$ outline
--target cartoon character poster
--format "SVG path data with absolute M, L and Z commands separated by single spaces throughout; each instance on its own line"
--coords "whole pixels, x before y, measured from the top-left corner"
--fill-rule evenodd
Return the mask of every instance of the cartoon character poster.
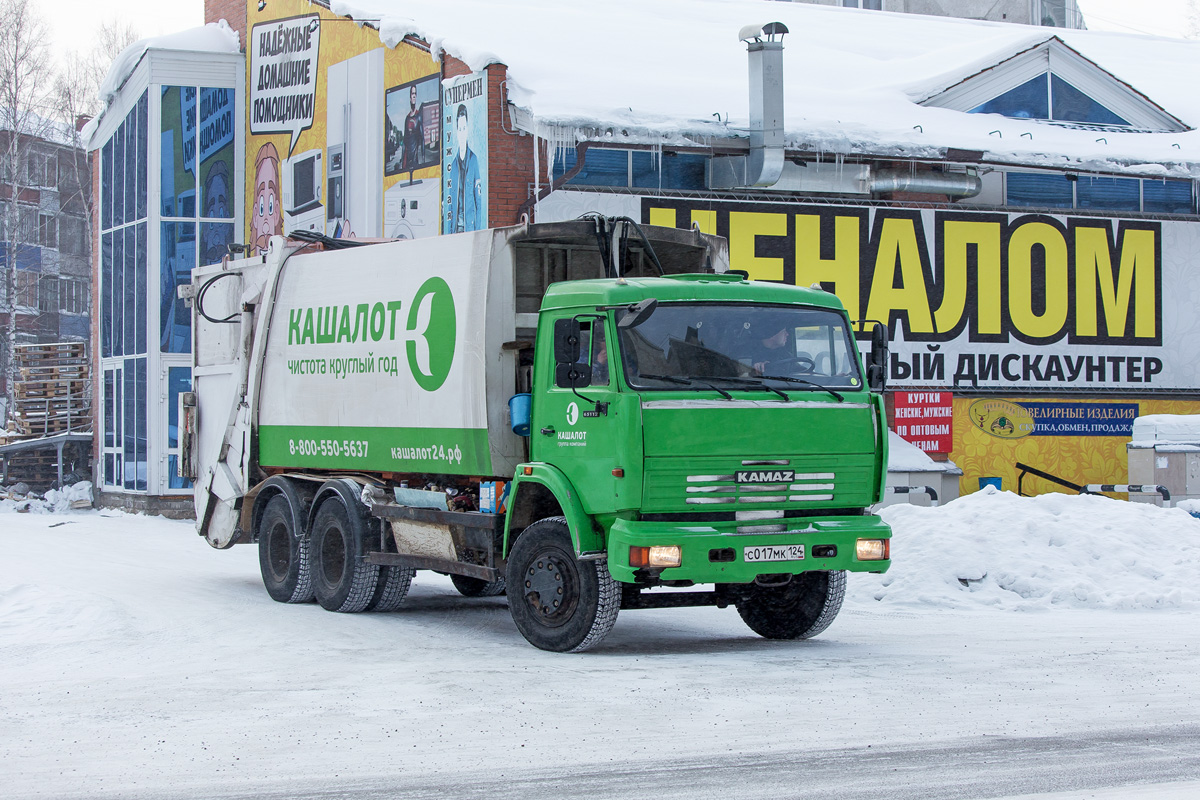
M 488 164 L 487 143 L 487 73 L 482 71 L 444 81 L 442 88 L 443 149 L 442 156 L 442 232 L 449 234 L 483 229 L 488 226 L 486 177 Z

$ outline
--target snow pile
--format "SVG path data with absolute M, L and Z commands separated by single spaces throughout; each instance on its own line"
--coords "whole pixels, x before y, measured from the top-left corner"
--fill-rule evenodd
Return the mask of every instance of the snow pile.
M 872 600 L 894 606 L 934 606 L 963 609 L 982 605 L 1011 611 L 1054 608 L 1149 609 L 1200 606 L 1200 522 L 1181 509 L 1166 509 L 1091 495 L 1046 494 L 1031 499 L 989 487 L 936 509 L 899 505 L 881 510 L 881 516 L 893 527 L 892 568 L 883 575 L 855 575 L 849 582 L 849 600 L 871 606 Z
M 35 493 L 27 492 L 0 491 L 0 513 L 10 513 L 61 514 L 76 510 L 91 509 L 93 501 L 92 482 L 82 481 L 58 490 L 50 490 L 40 499 Z

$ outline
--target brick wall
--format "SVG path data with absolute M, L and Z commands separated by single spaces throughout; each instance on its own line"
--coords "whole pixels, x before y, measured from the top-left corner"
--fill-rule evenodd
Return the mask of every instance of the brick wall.
M 234 30 L 238 31 L 243 50 L 246 44 L 247 24 L 247 0 L 205 0 L 205 22 L 210 24 L 224 18 Z

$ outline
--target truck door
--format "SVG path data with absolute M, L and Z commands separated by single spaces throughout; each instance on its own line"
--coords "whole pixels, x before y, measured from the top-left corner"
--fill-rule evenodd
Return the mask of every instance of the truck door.
M 640 463 L 641 438 L 637 435 L 640 410 L 636 395 L 621 394 L 617 390 L 614 352 L 614 343 L 607 331 L 608 320 L 600 315 L 576 317 L 580 325 L 578 360 L 571 367 L 587 376 L 586 385 L 572 389 L 569 383 L 563 381 L 551 347 L 541 347 L 539 365 L 547 379 L 535 386 L 531 448 L 532 459 L 552 464 L 562 470 L 579 492 L 585 510 L 591 513 L 604 513 L 636 506 L 637 477 L 616 477 L 613 470 L 631 470 Z

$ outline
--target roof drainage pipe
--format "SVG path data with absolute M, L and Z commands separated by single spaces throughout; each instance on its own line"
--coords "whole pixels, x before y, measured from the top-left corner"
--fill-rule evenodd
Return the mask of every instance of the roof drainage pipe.
M 772 22 L 762 26 L 750 25 L 743 27 L 739 33 L 739 39 L 747 44 L 749 68 L 750 151 L 746 166 L 745 186 L 770 186 L 778 182 L 782 174 L 785 158 L 783 64 L 783 49 L 782 38 L 789 30 L 782 22 Z
M 944 195 L 955 198 L 970 198 L 979 195 L 982 189 L 982 181 L 978 175 L 959 173 L 925 172 L 915 172 L 908 170 L 879 170 L 869 180 L 869 189 L 870 193 L 907 192 Z

